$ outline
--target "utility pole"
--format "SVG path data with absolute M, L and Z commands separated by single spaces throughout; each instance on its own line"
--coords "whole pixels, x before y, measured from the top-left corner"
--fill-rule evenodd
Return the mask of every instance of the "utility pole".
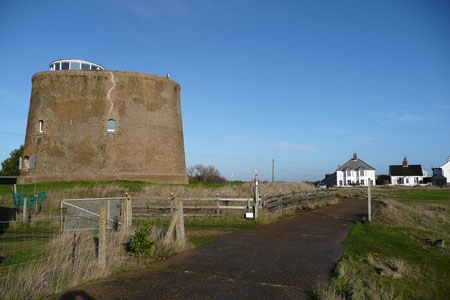
M 272 159 L 272 182 L 274 182 L 274 159 Z
M 371 204 L 371 180 L 372 179 L 368 178 L 368 221 L 371 222 L 371 215 L 372 211 Z

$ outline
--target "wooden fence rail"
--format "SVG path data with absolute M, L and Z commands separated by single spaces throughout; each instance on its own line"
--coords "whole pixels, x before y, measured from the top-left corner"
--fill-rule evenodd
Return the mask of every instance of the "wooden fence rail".
M 143 197 L 133 198 L 134 203 L 139 202 L 164 202 L 163 204 L 159 203 L 153 204 L 135 204 L 132 206 L 133 210 L 133 215 L 137 217 L 165 217 L 172 216 L 175 200 L 179 200 L 183 202 L 184 216 L 195 216 L 218 215 L 222 214 L 226 210 L 237 210 L 246 211 L 252 208 L 253 202 L 253 198 L 223 198 L 219 197 L 211 198 L 177 198 L 173 197 Z M 240 202 L 246 205 L 238 205 Z M 201 202 L 198 204 L 195 202 Z
M 267 214 L 274 214 L 284 210 L 290 207 L 305 204 L 309 201 L 313 201 L 316 202 L 326 200 L 334 200 L 336 197 L 336 190 L 326 190 L 328 191 L 300 192 L 294 192 L 283 194 L 273 195 L 261 198 L 262 208 Z

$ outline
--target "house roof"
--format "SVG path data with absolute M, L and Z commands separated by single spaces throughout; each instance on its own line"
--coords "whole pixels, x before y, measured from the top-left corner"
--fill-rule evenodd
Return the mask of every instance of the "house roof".
M 336 171 L 353 170 L 374 170 L 376 169 L 372 167 L 360 159 L 358 158 L 356 159 L 351 159 L 338 168 L 337 167 Z
M 442 168 L 448 164 L 450 164 L 450 160 L 449 160 L 440 167 Z
M 392 176 L 423 176 L 422 168 L 421 165 L 410 165 L 406 166 L 400 165 L 390 165 L 389 168 L 389 174 Z

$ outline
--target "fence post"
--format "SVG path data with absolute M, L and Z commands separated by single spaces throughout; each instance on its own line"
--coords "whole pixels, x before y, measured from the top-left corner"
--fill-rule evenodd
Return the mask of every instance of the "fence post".
M 127 201 L 128 205 L 127 210 L 128 223 L 128 227 L 132 227 L 132 217 L 133 219 L 132 212 L 133 209 L 132 204 L 132 197 L 127 192 Z
M 185 245 L 185 234 L 184 219 L 183 202 L 179 199 L 176 204 L 176 208 L 178 216 L 176 222 L 176 245 L 180 247 L 184 247 Z
M 175 198 L 173 192 L 171 192 L 170 195 L 171 200 L 170 205 L 171 209 L 170 207 L 170 212 L 173 217 L 174 213 L 174 208 Z
M 254 216 L 256 224 L 258 222 L 258 218 L 259 202 L 259 178 L 257 174 L 255 176 L 255 187 L 254 192 L 255 190 L 254 201 L 254 211 L 255 215 Z
M 163 241 L 163 245 L 169 246 L 173 238 L 174 228 L 176 231 L 176 245 L 183 247 L 185 246 L 185 236 L 184 219 L 183 204 L 181 200 L 175 200 L 175 211 L 171 220 L 170 224 Z
M 60 220 L 61 228 L 59 229 L 63 230 L 64 222 L 63 207 L 63 201 L 61 201 L 60 206 Z
M 219 194 L 216 194 L 216 208 L 217 206 L 216 211 L 216 215 L 219 215 L 220 214 L 219 203 Z
M 126 227 L 126 198 L 122 198 L 121 201 L 121 221 L 122 225 L 121 229 L 125 229 Z
M 27 218 L 27 197 L 24 197 L 23 202 L 23 222 L 25 223 L 27 219 L 26 216 Z
M 101 209 L 100 207 L 99 226 L 99 230 L 98 259 L 98 264 L 99 268 L 103 270 L 106 266 L 106 212 L 104 207 L 102 207 Z
M 280 206 L 281 213 L 284 214 L 283 210 L 282 195 L 281 193 L 278 197 L 279 204 Z
M 369 177 L 368 182 L 368 221 L 371 222 L 371 180 Z

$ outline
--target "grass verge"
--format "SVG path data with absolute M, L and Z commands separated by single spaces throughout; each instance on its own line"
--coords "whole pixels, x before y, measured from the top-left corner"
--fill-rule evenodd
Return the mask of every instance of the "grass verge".
M 374 222 L 355 225 L 345 242 L 345 248 L 343 257 L 336 268 L 335 275 L 328 290 L 316 293 L 319 299 L 447 299 L 450 294 L 450 249 L 448 245 L 450 234 L 448 229 L 450 218 L 450 193 L 449 189 L 435 190 L 402 190 L 396 190 L 382 191 L 377 195 L 380 200 L 374 215 Z M 435 242 L 444 239 L 444 245 Z

